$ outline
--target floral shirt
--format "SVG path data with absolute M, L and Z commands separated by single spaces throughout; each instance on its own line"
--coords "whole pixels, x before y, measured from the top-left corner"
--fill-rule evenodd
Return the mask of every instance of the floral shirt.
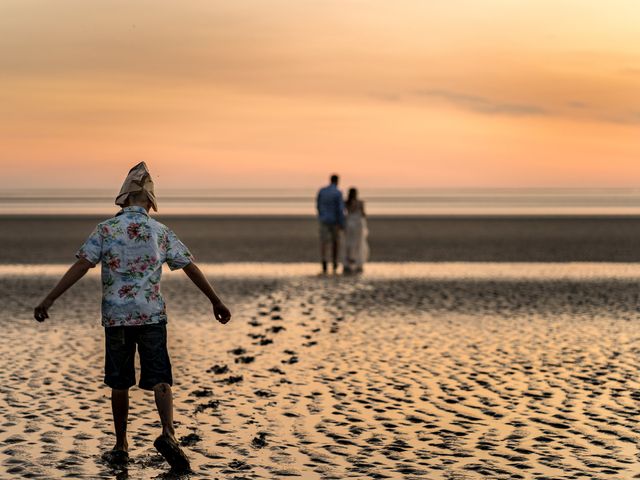
M 83 258 L 94 264 L 101 262 L 102 266 L 101 274 L 103 295 L 102 304 L 102 324 L 106 327 L 166 323 L 167 319 L 165 303 L 160 290 L 162 265 L 165 261 L 171 270 L 181 269 L 193 261 L 193 257 L 187 248 L 168 227 L 150 217 L 144 208 L 135 206 L 123 208 L 116 216 L 98 224 L 94 230 L 76 254 L 76 258 Z

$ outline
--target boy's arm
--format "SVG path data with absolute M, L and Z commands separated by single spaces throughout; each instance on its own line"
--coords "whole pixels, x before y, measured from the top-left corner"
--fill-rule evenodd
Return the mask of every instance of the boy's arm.
M 89 269 L 94 267 L 94 264 L 83 258 L 81 258 L 73 264 L 56 285 L 40 304 L 34 309 L 34 317 L 37 321 L 42 322 L 49 317 L 47 312 L 56 299 L 85 275 Z
M 189 278 L 207 297 L 211 301 L 215 318 L 222 324 L 226 324 L 231 318 L 231 313 L 216 294 L 213 288 L 202 272 L 195 263 L 191 262 L 182 269 Z

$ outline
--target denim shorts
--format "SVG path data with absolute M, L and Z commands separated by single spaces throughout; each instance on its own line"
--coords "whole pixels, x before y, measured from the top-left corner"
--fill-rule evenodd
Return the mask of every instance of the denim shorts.
M 134 361 L 136 346 L 139 353 L 141 370 L 139 388 L 146 390 L 152 390 L 157 384 L 164 383 L 172 385 L 172 374 L 171 365 L 167 349 L 167 339 L 166 324 L 148 324 L 150 325 L 105 327 L 105 371 L 104 382 L 113 389 L 127 389 L 136 384 Z

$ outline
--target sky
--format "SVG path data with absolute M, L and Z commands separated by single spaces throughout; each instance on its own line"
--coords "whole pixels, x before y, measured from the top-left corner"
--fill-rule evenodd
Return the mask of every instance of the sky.
M 129 167 L 144 159 L 160 187 L 169 188 L 262 188 L 309 187 L 325 183 L 329 174 L 337 171 L 350 186 L 403 188 L 522 187 L 635 187 L 640 181 L 640 2 L 634 0 L 601 2 L 584 0 L 241 0 L 235 1 L 1 0 L 0 17 L 0 188 L 118 188 Z

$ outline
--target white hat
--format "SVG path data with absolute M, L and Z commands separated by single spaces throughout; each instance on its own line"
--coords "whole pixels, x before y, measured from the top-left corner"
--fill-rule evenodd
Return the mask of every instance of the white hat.
M 140 162 L 130 170 L 115 201 L 115 205 L 126 206 L 127 199 L 130 194 L 144 191 L 152 204 L 153 209 L 157 212 L 157 205 L 154 190 L 154 185 L 145 162 Z

